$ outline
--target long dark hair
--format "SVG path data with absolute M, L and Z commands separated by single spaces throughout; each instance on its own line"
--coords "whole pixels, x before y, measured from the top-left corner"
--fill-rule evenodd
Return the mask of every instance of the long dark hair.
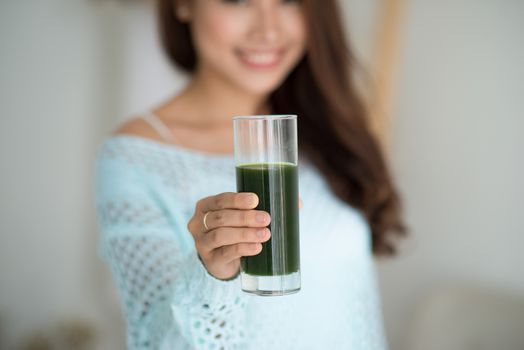
M 371 131 L 368 122 L 368 114 L 352 80 L 356 64 L 346 40 L 335 0 L 302 0 L 302 5 L 307 24 L 308 40 L 306 54 L 281 85 L 269 97 L 272 113 L 281 114 L 291 113 L 299 115 L 299 147 L 301 152 L 322 172 L 335 195 L 364 214 L 371 228 L 373 253 L 377 255 L 392 255 L 395 251 L 394 237 L 405 234 L 406 230 L 401 215 L 401 203 L 379 145 Z M 175 0 L 158 0 L 159 33 L 164 50 L 172 63 L 188 72 L 194 72 L 197 65 L 197 59 L 191 36 L 189 25 L 178 20 L 175 14 Z

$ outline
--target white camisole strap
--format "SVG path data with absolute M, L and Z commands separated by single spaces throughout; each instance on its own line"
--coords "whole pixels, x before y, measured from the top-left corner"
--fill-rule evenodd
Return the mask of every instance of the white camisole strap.
M 148 111 L 141 117 L 148 123 L 149 123 L 164 140 L 170 143 L 174 143 L 175 142 L 175 138 L 174 136 L 169 129 L 152 111 Z

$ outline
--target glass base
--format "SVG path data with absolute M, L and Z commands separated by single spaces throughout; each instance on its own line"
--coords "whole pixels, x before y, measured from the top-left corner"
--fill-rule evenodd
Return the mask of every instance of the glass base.
M 298 292 L 301 286 L 300 271 L 291 274 L 279 276 L 262 276 L 252 275 L 242 272 L 241 273 L 241 289 L 245 292 L 262 296 L 279 296 L 291 294 Z

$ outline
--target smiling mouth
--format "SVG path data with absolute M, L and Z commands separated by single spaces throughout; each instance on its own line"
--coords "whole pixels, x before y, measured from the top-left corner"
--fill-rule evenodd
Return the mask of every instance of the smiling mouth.
M 238 51 L 237 55 L 240 59 L 242 63 L 251 68 L 272 68 L 278 65 L 281 61 L 284 55 L 284 50 L 264 50 L 242 51 Z

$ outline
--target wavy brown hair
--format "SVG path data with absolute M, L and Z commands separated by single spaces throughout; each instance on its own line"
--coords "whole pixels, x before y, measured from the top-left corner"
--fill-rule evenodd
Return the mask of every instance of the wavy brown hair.
M 284 81 L 269 97 L 272 114 L 298 114 L 298 139 L 300 151 L 322 172 L 335 195 L 364 214 L 371 228 L 373 254 L 378 255 L 392 255 L 395 251 L 395 237 L 405 234 L 406 230 L 401 215 L 401 202 L 379 144 L 370 129 L 367 112 L 354 84 L 356 62 L 346 39 L 335 0 L 302 0 L 301 5 L 305 15 L 308 37 L 306 54 Z M 175 14 L 175 0 L 158 0 L 159 33 L 165 52 L 172 63 L 190 73 L 197 68 L 197 57 L 192 41 L 189 25 L 178 20 Z

